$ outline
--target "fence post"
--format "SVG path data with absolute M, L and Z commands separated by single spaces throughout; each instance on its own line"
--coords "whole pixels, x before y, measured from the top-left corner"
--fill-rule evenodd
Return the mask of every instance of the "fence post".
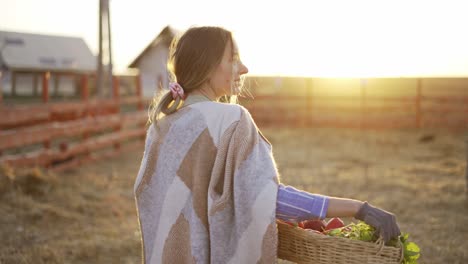
M 120 80 L 118 76 L 114 75 L 112 76 L 113 82 L 112 80 L 113 97 L 114 101 L 118 102 L 117 103 L 117 108 L 120 113 L 120 94 L 119 90 L 120 86 Z M 116 127 L 114 131 L 116 133 L 120 133 L 120 132 L 122 129 L 122 121 L 119 121 L 119 123 Z M 121 147 L 120 141 L 117 141 L 114 145 L 114 147 L 117 152 L 120 151 Z
M 42 75 L 42 99 L 43 103 L 48 103 L 49 97 L 49 92 L 48 87 L 49 89 L 49 84 L 50 72 L 44 72 Z M 51 143 L 50 140 L 47 140 L 43 142 L 43 147 L 47 149 L 51 149 L 50 148 Z M 46 166 L 47 168 L 47 165 Z
M 44 72 L 42 76 L 42 99 L 43 103 L 47 103 L 49 99 L 49 84 L 50 72 Z
M 416 101 L 415 100 L 416 113 L 416 126 L 418 129 L 421 128 L 422 124 L 421 101 L 422 98 L 421 93 L 422 84 L 421 86 L 421 80 L 419 77 L 417 80 Z

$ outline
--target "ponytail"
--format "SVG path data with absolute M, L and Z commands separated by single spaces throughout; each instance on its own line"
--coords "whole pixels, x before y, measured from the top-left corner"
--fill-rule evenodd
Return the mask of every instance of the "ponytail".
M 170 91 L 166 92 L 161 92 L 160 95 L 155 96 L 151 104 L 149 112 L 149 117 L 148 124 L 156 124 L 162 118 L 161 114 L 168 115 L 174 113 L 178 109 L 182 102 L 181 98 L 178 97 L 174 100 Z

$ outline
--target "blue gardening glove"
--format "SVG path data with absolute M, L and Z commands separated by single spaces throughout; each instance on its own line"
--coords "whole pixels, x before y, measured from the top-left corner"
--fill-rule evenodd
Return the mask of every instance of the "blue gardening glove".
M 373 206 L 366 202 L 365 201 L 355 216 L 356 219 L 361 220 L 370 225 L 374 227 L 379 234 L 383 237 L 385 243 L 391 239 L 400 235 L 401 233 L 398 224 L 397 224 L 395 215 L 391 213 Z

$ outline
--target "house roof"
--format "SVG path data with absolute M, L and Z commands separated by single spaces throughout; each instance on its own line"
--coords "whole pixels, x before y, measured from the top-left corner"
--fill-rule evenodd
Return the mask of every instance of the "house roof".
M 175 30 L 169 26 L 166 26 L 147 46 L 129 65 L 128 68 L 136 68 L 138 65 L 140 59 L 150 50 L 154 47 L 155 47 L 162 44 L 163 45 L 167 47 L 169 47 L 171 43 L 173 38 L 179 33 Z
M 66 36 L 59 36 L 14 32 L 0 31 L 0 67 L 5 67 L 9 69 L 20 71 L 56 71 L 79 72 L 87 72 L 96 70 L 96 59 L 87 45 L 82 38 Z

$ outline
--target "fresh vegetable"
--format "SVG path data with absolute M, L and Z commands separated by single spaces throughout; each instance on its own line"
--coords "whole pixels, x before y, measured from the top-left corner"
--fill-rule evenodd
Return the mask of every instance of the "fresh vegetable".
M 336 217 L 329 220 L 326 225 L 325 230 L 329 230 L 343 227 L 345 226 L 343 221 L 339 218 Z
M 299 223 L 299 227 L 303 228 L 304 229 L 310 229 L 322 232 L 323 231 L 324 231 L 326 227 L 326 223 L 323 222 L 325 221 L 319 220 L 306 220 Z
M 357 224 L 353 223 L 343 227 L 329 230 L 326 231 L 325 234 L 332 236 L 342 237 L 351 239 L 364 241 L 369 242 L 375 242 L 378 238 L 375 232 L 374 228 L 368 225 L 363 222 L 358 222 Z
M 391 240 L 387 244 L 387 245 L 392 246 L 397 246 L 398 244 L 398 239 L 399 239 L 402 245 L 403 245 L 404 255 L 404 259 L 403 264 L 417 264 L 417 259 L 419 259 L 420 255 L 420 250 L 419 246 L 415 243 L 408 240 L 410 234 L 404 233 L 403 234 L 399 236 L 399 238 L 395 238 Z

